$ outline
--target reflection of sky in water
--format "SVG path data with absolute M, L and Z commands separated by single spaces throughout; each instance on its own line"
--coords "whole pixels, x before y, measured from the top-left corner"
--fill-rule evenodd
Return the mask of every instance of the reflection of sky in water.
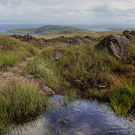
M 98 104 L 97 101 L 91 101 L 78 99 L 73 103 L 69 103 L 68 107 L 63 109 L 58 107 L 51 111 L 47 113 L 45 113 L 37 120 L 28 124 L 24 124 L 25 126 L 17 129 L 21 133 L 17 133 L 16 129 L 14 133 L 12 131 L 12 135 L 20 134 L 27 135 L 42 135 L 44 134 L 49 135 L 50 133 L 53 135 L 59 135 L 63 134 L 70 135 L 130 135 L 131 132 L 129 130 L 130 126 L 135 127 L 134 123 L 131 123 L 121 118 L 116 116 L 116 115 L 111 113 L 105 104 Z M 60 96 L 54 96 L 55 102 L 57 105 L 59 102 L 59 97 L 62 97 Z

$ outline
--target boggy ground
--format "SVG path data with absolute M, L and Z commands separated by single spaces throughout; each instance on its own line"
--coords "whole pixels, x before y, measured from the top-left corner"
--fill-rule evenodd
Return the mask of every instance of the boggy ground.
M 44 81 L 44 78 L 36 78 L 35 76 L 31 75 L 25 71 L 26 65 L 27 67 L 27 62 L 33 60 L 38 52 L 38 49 L 35 48 L 29 44 L 22 42 L 16 40 L 8 36 L 4 35 L 0 35 L 0 88 L 0 133 L 1 133 L 6 130 L 9 124 L 18 123 L 23 122 L 21 121 L 26 121 L 40 114 L 41 111 L 46 108 L 47 105 L 49 105 L 47 94 L 55 94 L 54 91 L 47 86 L 46 85 Z
M 79 36 L 69 37 L 60 36 L 59 38 L 49 39 L 42 38 L 38 39 L 29 35 L 23 37 L 13 36 L 18 39 L 15 39 L 12 37 L 0 35 L 0 40 L 0 72 L 1 70 L 0 76 L 1 86 L 3 86 L 0 91 L 1 101 L 0 107 L 1 113 L 0 117 L 1 121 L 0 126 L 0 130 L 2 130 L 6 127 L 5 120 L 10 119 L 14 119 L 19 113 L 19 117 L 24 115 L 29 116 L 34 115 L 38 113 L 48 104 L 47 97 L 44 97 L 44 93 L 52 94 L 57 93 L 63 94 L 68 91 L 77 91 L 79 95 L 84 96 L 90 98 L 96 98 L 102 101 L 108 102 L 113 110 L 118 114 L 128 116 L 126 115 L 130 114 L 134 115 L 135 103 L 135 87 L 134 83 L 135 77 L 135 69 L 134 71 L 135 61 L 134 57 L 135 55 L 135 37 L 133 36 L 130 40 L 131 45 L 126 52 L 126 56 L 124 60 L 119 60 L 115 58 L 106 50 L 98 50 L 93 47 L 104 38 L 101 34 L 101 37 Z M 8 111 L 15 105 L 14 111 Z M 8 99 L 12 99 L 7 102 L 5 102 L 5 96 L 7 100 Z M 28 90 L 31 94 L 26 93 Z M 25 91 L 25 95 L 21 93 Z M 41 100 L 43 102 L 42 107 L 41 104 Z M 21 102 L 18 103 L 18 99 Z M 23 105 L 20 108 L 20 104 Z M 23 99 L 21 101 L 19 99 Z M 39 109 L 39 105 L 41 109 Z
M 38 39 L 30 41 L 31 40 L 27 41 L 31 43 L 38 49 L 42 41 L 41 51 L 34 60 L 30 61 L 27 66 L 26 71 L 36 76 L 45 78 L 45 83 L 57 93 L 63 93 L 63 91 L 72 89 L 76 90 L 80 94 L 86 97 L 95 97 L 101 100 L 108 102 L 111 106 L 114 111 L 118 114 L 127 116 L 129 113 L 134 115 L 135 97 L 134 91 L 135 67 L 134 69 L 135 43 L 135 39 L 134 34 L 128 41 L 132 44 L 125 53 L 125 59 L 118 59 L 113 56 L 106 50 L 98 50 L 93 47 L 100 42 L 105 37 L 103 36 L 99 37 L 81 36 L 76 35 L 76 36 L 68 38 L 63 36 L 56 38 L 47 40 L 43 38 Z

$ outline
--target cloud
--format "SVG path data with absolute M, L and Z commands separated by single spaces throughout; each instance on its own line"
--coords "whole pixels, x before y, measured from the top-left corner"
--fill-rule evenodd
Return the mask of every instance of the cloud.
M 20 0 L 0 0 L 0 4 L 7 7 L 7 6 L 11 6 L 14 7 L 14 6 L 22 4 L 22 1 Z
M 27 20 L 31 20 L 36 21 L 34 20 L 44 21 L 48 20 L 53 21 L 57 20 L 57 22 L 59 18 L 59 22 L 65 22 L 63 21 L 64 19 L 66 24 L 67 20 L 71 18 L 72 23 L 83 23 L 87 22 L 94 23 L 94 19 L 96 23 L 99 18 L 100 22 L 106 22 L 109 18 L 112 22 L 114 20 L 118 22 L 123 22 L 130 19 L 135 19 L 135 1 L 133 0 L 105 0 L 94 0 L 96 1 L 90 0 L 40 0 L 0 0 L 0 16 L 4 19 L 9 18 L 22 20 L 26 19 Z

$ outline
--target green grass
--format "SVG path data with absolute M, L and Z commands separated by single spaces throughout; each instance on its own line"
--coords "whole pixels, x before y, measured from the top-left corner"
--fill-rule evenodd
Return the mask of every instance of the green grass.
M 98 82 L 103 83 L 110 83 L 112 77 L 111 73 L 111 69 L 116 65 L 120 65 L 119 61 L 118 63 L 112 56 L 111 57 L 107 51 L 99 51 L 94 49 L 94 48 L 84 44 L 80 44 L 82 45 L 75 45 L 71 47 L 64 50 L 54 50 L 54 48 L 53 47 L 49 47 L 43 50 L 40 55 L 38 55 L 36 59 L 32 61 L 29 62 L 26 71 L 27 71 L 32 74 L 43 77 L 46 79 L 47 85 L 51 86 L 53 89 L 58 90 L 67 89 L 71 88 L 72 82 L 73 81 L 77 79 L 79 79 L 83 84 L 91 83 L 93 84 Z M 62 51 L 65 55 L 61 57 L 56 61 L 53 57 L 53 55 L 54 51 Z
M 56 89 L 55 90 L 59 88 L 59 82 L 55 74 L 51 69 L 47 68 L 46 63 L 45 65 L 45 60 L 41 57 L 40 56 L 38 57 L 32 61 L 29 61 L 27 65 L 27 72 L 28 72 L 35 75 L 36 76 L 40 77 L 44 77 L 45 79 L 45 83 L 51 87 Z
M 71 90 L 65 90 L 63 93 L 63 97 L 59 99 L 60 105 L 63 107 L 67 107 L 67 106 L 69 103 L 70 102 L 74 100 L 77 96 L 77 92 L 73 89 L 69 89 Z
M 35 86 L 28 82 L 22 82 L 12 81 L 3 88 L 2 89 L 0 92 L 0 132 L 5 129 L 8 124 L 8 123 L 5 122 L 8 121 L 9 123 L 13 123 L 16 121 L 22 121 L 22 119 L 25 119 L 30 118 L 30 117 L 39 115 L 44 108 L 46 107 L 49 102 L 48 103 L 48 99 L 46 96 L 42 95 L 39 94 L 37 86 Z
M 10 37 L 6 35 L 0 35 L 0 45 L 1 45 L 5 48 L 1 49 L 0 50 L 0 68 L 4 66 L 13 66 L 17 61 L 27 58 L 25 57 L 29 57 L 32 56 L 36 54 L 36 52 L 35 48 L 34 48 L 29 44 L 21 42 Z
M 15 29 L 6 31 L 6 32 L 13 33 L 31 33 L 43 35 L 48 35 L 46 34 L 50 35 L 49 34 L 64 33 L 62 32 L 66 33 L 64 32 L 69 33 L 71 30 L 71 32 L 74 31 L 72 32 L 77 31 L 77 32 L 80 31 L 88 31 L 86 30 L 80 29 L 73 27 L 69 26 L 65 26 L 51 25 L 47 25 L 37 28 L 27 28 Z
M 124 60 L 118 60 L 109 54 L 107 50 L 97 50 L 91 46 L 84 44 L 76 45 L 72 45 L 71 47 L 56 49 L 55 50 L 54 46 L 49 46 L 42 50 L 35 60 L 31 61 L 28 65 L 26 70 L 30 73 L 40 77 L 44 77 L 46 80 L 50 77 L 49 81 L 46 81 L 48 86 L 51 86 L 54 90 L 59 91 L 63 94 L 63 91 L 69 91 L 71 88 L 82 94 L 89 97 L 90 96 L 95 97 L 101 100 L 108 102 L 116 113 L 121 115 L 125 115 L 132 112 L 134 107 L 134 94 L 130 96 L 134 89 L 134 83 L 129 84 L 130 81 L 134 82 L 135 74 L 135 45 L 134 38 L 130 39 L 131 45 L 127 51 Z M 60 56 L 56 61 L 52 55 L 57 51 L 61 52 L 65 55 Z M 68 99 L 66 95 L 64 100 L 63 98 L 63 104 L 68 104 Z M 117 82 L 124 78 L 126 78 L 124 84 L 122 81 L 118 86 Z M 92 38 L 91 40 L 95 45 L 97 42 L 96 38 Z M 105 86 L 104 90 L 99 88 L 98 89 L 98 85 Z M 126 93 L 121 93 L 122 88 Z M 97 34 L 106 34 L 101 32 Z M 127 93 L 130 93 L 129 96 Z
M 119 83 L 117 87 L 116 86 L 115 90 L 111 91 L 110 96 L 110 104 L 113 110 L 118 114 L 123 115 L 127 115 L 127 113 L 132 113 L 132 111 L 135 107 L 135 84 L 123 82 L 124 83 Z

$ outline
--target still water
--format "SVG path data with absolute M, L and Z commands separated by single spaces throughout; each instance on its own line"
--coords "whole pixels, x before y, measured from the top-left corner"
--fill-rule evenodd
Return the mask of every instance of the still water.
M 68 104 L 66 107 L 62 107 L 62 100 L 61 100 L 63 97 L 59 95 L 56 95 L 50 98 L 54 99 L 53 100 L 55 108 L 49 110 L 42 113 L 42 115 L 35 120 L 31 122 L 27 123 L 22 124 L 24 125 L 19 126 L 14 129 L 9 133 L 6 135 L 59 135 L 135 135 L 135 125 L 134 123 L 127 120 L 122 117 L 119 117 L 115 114 L 109 109 L 108 105 L 100 103 L 99 103 L 95 100 L 96 101 L 92 101 L 84 99 L 76 99 Z

